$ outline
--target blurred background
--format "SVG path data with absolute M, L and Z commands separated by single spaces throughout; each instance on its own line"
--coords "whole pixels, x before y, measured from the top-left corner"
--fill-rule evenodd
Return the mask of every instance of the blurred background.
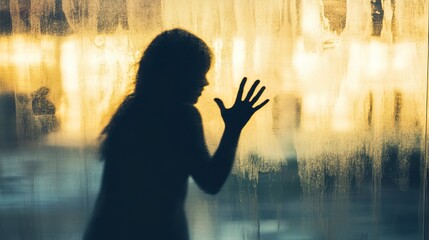
M 233 173 L 222 191 L 216 196 L 205 195 L 190 181 L 187 210 L 192 239 L 222 240 L 233 239 L 342 239 L 358 240 L 379 239 L 429 239 L 427 126 L 428 122 L 428 0 L 208 0 L 0 0 L 0 239 L 80 239 L 89 217 L 98 188 L 103 164 L 97 160 L 98 135 L 121 101 L 132 89 L 138 62 L 147 44 L 161 31 L 177 27 L 193 32 L 211 47 L 214 57 L 208 79 L 210 83 L 197 105 L 203 117 L 207 144 L 213 152 L 219 141 L 223 123 L 213 98 L 221 97 L 227 105 L 232 103 L 242 77 L 261 80 L 267 86 L 266 95 L 272 100 L 249 123 L 243 131 Z

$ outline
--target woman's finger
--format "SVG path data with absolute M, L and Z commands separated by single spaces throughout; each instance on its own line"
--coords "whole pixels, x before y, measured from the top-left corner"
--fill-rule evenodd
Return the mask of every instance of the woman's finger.
M 244 77 L 241 82 L 240 85 L 237 95 L 235 103 L 236 102 L 241 101 L 243 93 L 244 87 L 246 83 L 247 79 L 248 78 Z
M 225 109 L 226 109 L 224 104 L 222 100 L 218 98 L 215 98 L 214 100 L 218 106 L 222 113 Z
M 259 109 L 266 105 L 269 101 L 269 99 L 266 99 L 266 100 L 254 108 L 254 112 L 258 111 Z
M 260 82 L 260 80 L 256 80 L 251 87 L 244 101 L 249 101 L 253 94 L 256 88 Z
M 258 92 L 256 95 L 250 102 L 252 106 L 256 103 L 262 94 L 265 90 L 265 86 L 263 86 Z

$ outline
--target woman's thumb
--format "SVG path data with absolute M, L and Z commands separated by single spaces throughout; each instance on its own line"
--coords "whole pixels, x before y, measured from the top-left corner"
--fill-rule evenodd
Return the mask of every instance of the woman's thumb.
M 224 104 L 222 100 L 218 98 L 215 98 L 214 100 L 220 109 L 221 111 L 225 110 L 225 108 Z

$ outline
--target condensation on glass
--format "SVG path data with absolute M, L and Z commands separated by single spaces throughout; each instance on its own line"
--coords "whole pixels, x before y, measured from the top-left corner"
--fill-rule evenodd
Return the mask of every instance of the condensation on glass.
M 208 76 L 210 84 L 197 105 L 203 116 L 208 147 L 213 151 L 220 138 L 218 130 L 224 126 L 212 98 L 221 97 L 231 104 L 241 78 L 261 79 L 267 87 L 266 93 L 272 101 L 244 129 L 233 174 L 220 194 L 214 197 L 204 195 L 190 182 L 188 201 L 188 217 L 191 235 L 196 239 L 421 239 L 428 234 L 427 138 L 428 0 L 272 0 L 268 1 L 226 0 L 211 1 L 183 0 L 0 0 L 0 239 L 77 239 L 81 236 L 98 189 L 102 164 L 97 161 L 97 137 L 120 101 L 131 90 L 137 64 L 147 43 L 160 31 L 176 27 L 187 29 L 206 41 L 214 53 L 214 61 Z

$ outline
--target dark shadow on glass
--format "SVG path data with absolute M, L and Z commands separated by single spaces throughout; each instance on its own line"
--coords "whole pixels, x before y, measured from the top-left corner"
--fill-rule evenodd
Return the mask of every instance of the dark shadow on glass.
M 31 0 L 18 0 L 18 8 L 20 20 L 22 21 L 24 29 L 25 32 L 29 32 L 31 27 L 30 20 L 31 4 Z
M 384 14 L 383 5 L 381 0 L 371 0 L 371 7 L 372 27 L 372 36 L 380 36 L 383 26 L 383 22 Z
M 84 239 L 189 239 L 184 206 L 190 175 L 201 189 L 210 194 L 218 193 L 231 172 L 239 137 L 242 129 L 254 113 L 268 102 L 268 99 L 257 105 L 256 104 L 266 87 L 255 92 L 260 80 L 256 81 L 242 100 L 246 78 L 241 82 L 235 103 L 231 108 L 225 108 L 221 99 L 215 99 L 225 124 L 225 128 L 217 150 L 212 157 L 208 152 L 204 137 L 201 117 L 194 105 L 207 84 L 206 75 L 211 63 L 211 51 L 201 39 L 185 30 L 173 29 L 160 34 L 149 45 L 140 61 L 136 79 L 134 92 L 124 100 L 102 133 L 101 157 L 104 161 L 104 167 L 101 188 Z
M 11 34 L 12 32 L 12 19 L 10 11 L 10 0 L 0 0 L 0 35 L 4 35 Z
M 22 93 L 6 92 L 0 94 L 0 148 L 15 148 L 22 144 L 28 143 L 42 138 L 52 132 L 56 131 L 59 127 L 59 121 L 55 114 L 56 112 L 54 104 L 48 99 L 49 88 L 45 87 L 42 87 L 30 94 Z
M 127 0 L 105 0 L 100 2 L 100 6 L 97 20 L 98 20 L 97 27 L 98 33 L 111 33 L 115 31 L 120 24 L 124 30 L 129 28 L 128 23 Z
M 71 30 L 68 22 L 62 7 L 62 0 L 55 0 L 55 7 L 53 11 L 49 11 L 49 13 L 41 17 L 40 21 L 41 33 L 45 34 L 60 35 L 58 36 L 70 34 Z
M 15 98 L 13 93 L 2 93 L 0 96 L 0 147 L 3 148 L 15 147 L 17 145 L 16 124 L 16 115 Z

